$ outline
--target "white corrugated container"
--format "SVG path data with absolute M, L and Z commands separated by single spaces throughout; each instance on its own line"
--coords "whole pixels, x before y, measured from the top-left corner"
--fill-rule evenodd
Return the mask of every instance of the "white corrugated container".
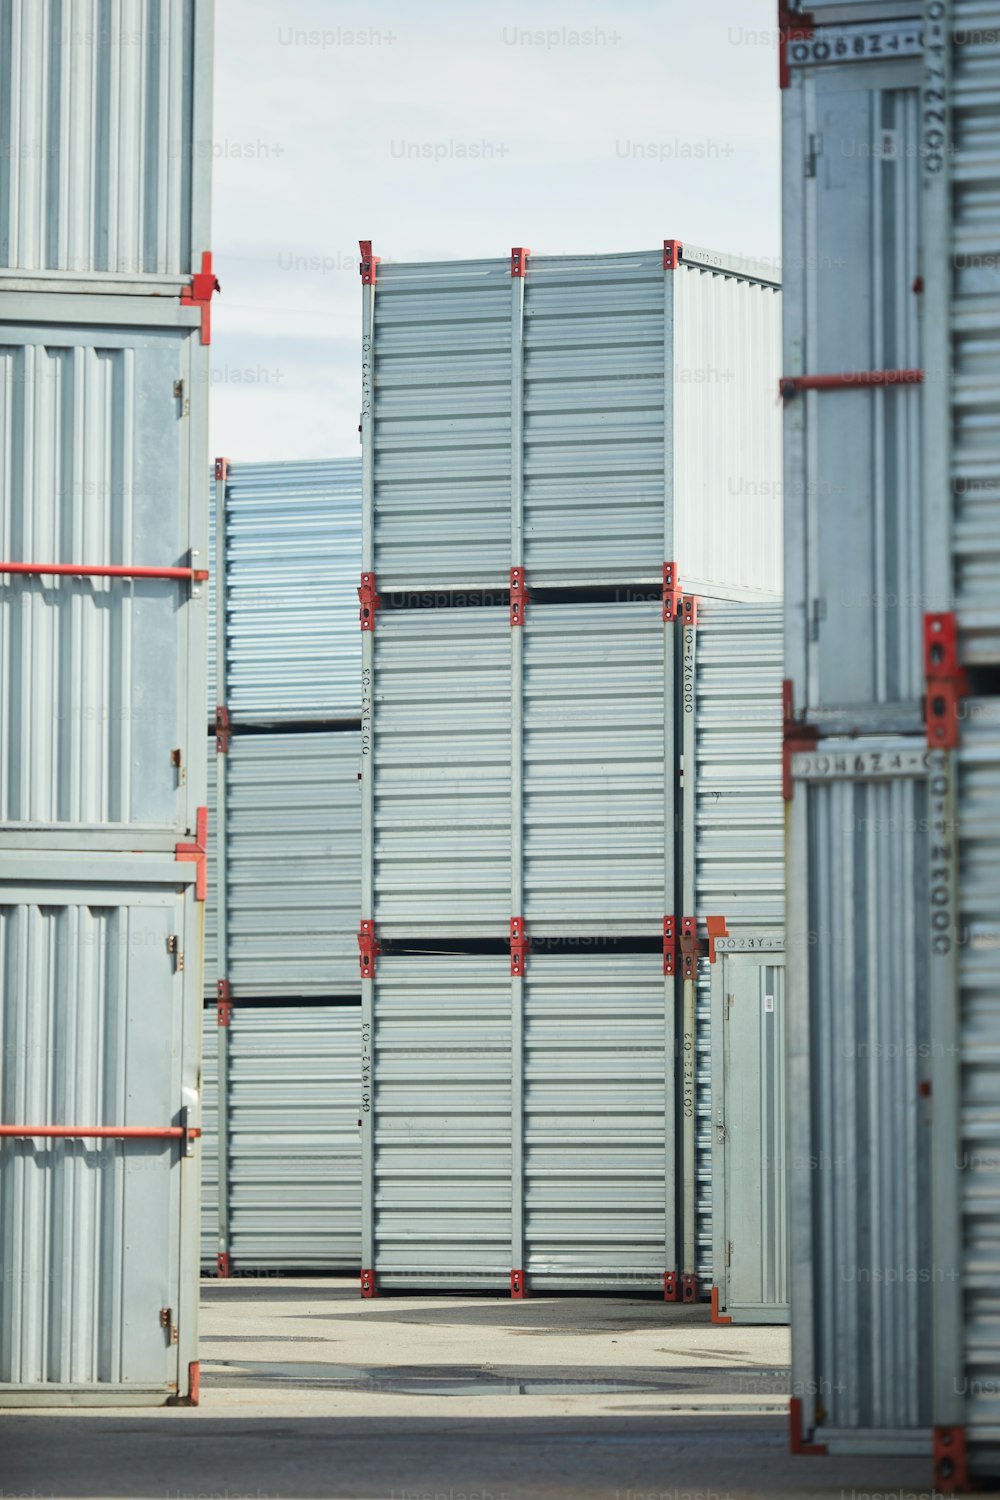
M 661 583 L 663 562 L 676 563 L 685 588 L 731 597 L 777 596 L 781 587 L 780 421 L 773 397 L 779 371 L 780 305 L 776 277 L 770 267 L 669 241 L 663 249 L 629 254 L 555 257 L 529 255 L 513 276 L 511 260 L 378 265 L 365 291 L 363 400 L 365 566 L 383 591 L 507 588 L 511 567 L 524 567 L 529 586 Z
M 0 134 L 0 288 L 46 286 L 53 291 L 108 290 L 143 296 L 178 296 L 209 251 L 210 180 L 212 159 L 212 76 L 213 0 L 132 0 L 128 6 L 101 4 L 96 0 L 5 0 L 0 10 L 0 95 L 5 101 Z

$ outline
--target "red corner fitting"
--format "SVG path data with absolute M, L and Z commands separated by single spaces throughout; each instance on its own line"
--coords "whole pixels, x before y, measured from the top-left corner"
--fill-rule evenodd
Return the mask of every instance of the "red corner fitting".
M 200 1401 L 200 1361 L 189 1362 L 188 1371 L 188 1405 L 193 1406 L 198 1406 Z
M 225 483 L 228 479 L 230 460 L 224 457 L 215 458 L 214 467 L 214 476 L 215 480 Z
M 377 1294 L 375 1274 L 373 1269 L 362 1269 L 361 1273 L 360 1282 L 361 1297 L 367 1299 L 375 1298 Z
M 523 1270 L 512 1270 L 510 1274 L 510 1294 L 512 1299 L 525 1299 L 527 1295 L 527 1285 L 525 1275 Z
M 828 1453 L 825 1445 L 805 1441 L 803 1431 L 802 1405 L 801 1398 L 791 1396 L 789 1404 L 790 1448 L 791 1453 L 796 1456 L 824 1456 Z
M 679 267 L 683 257 L 683 244 L 680 240 L 672 239 L 665 239 L 663 243 L 663 269 L 673 271 Z
M 527 954 L 530 948 L 530 940 L 526 937 L 523 917 L 510 918 L 510 944 L 511 976 L 521 977 L 524 972 Z
M 699 1283 L 697 1275 L 693 1273 L 685 1273 L 682 1278 L 682 1301 L 686 1304 L 691 1304 L 698 1301 L 699 1293 Z
M 216 752 L 220 754 L 225 754 L 229 751 L 231 735 L 231 720 L 229 710 L 224 706 L 217 706 L 215 716 Z
M 681 618 L 683 626 L 696 627 L 698 622 L 698 596 L 692 595 L 682 595 L 682 611 Z
M 965 1429 L 957 1427 L 940 1427 L 934 1429 L 933 1440 L 934 1474 L 936 1488 L 947 1495 L 969 1487 L 969 1480 Z
M 716 963 L 716 941 L 720 938 L 729 937 L 725 916 L 705 916 L 705 922 L 708 938 L 708 954 L 710 963 Z
M 663 923 L 663 953 L 664 967 L 663 971 L 665 975 L 674 975 L 676 971 L 676 963 L 678 950 L 677 925 L 675 916 L 664 916 Z
M 360 972 L 362 978 L 374 978 L 375 972 L 375 960 L 381 951 L 379 943 L 376 937 L 374 921 L 363 919 L 360 924 L 360 930 L 358 936 L 360 955 Z
M 523 567 L 511 567 L 510 572 L 510 625 L 515 626 L 523 626 L 525 609 L 530 599 L 530 595 L 527 586 Z
M 955 748 L 959 743 L 959 702 L 969 691 L 966 674 L 958 660 L 958 634 L 956 618 L 952 612 L 924 614 L 924 662 L 926 679 L 925 720 L 929 748 Z
M 664 1273 L 664 1290 L 663 1292 L 664 1300 L 668 1302 L 678 1302 L 679 1281 L 677 1271 L 668 1271 Z
M 202 257 L 202 271 L 194 274 L 190 287 L 182 290 L 180 300 L 182 305 L 199 307 L 201 311 L 201 342 L 206 345 L 211 343 L 211 299 L 214 292 L 221 291 L 221 286 L 213 271 L 213 259 L 211 251 L 204 251 Z
M 818 729 L 794 718 L 794 685 L 791 679 L 784 679 L 782 687 L 783 720 L 782 777 L 782 792 L 784 800 L 791 801 L 794 791 L 791 764 L 792 756 L 796 753 L 814 750 L 818 740 Z
M 685 981 L 692 980 L 696 977 L 696 967 L 699 954 L 699 945 L 697 936 L 696 917 L 682 917 L 681 922 L 681 930 L 679 946 L 682 966 L 682 976 Z
M 779 0 L 778 11 L 779 41 L 779 86 L 782 90 L 788 88 L 790 81 L 790 71 L 788 48 L 791 42 L 811 39 L 814 33 L 814 17 L 806 12 L 790 12 L 787 0 Z
M 380 262 L 380 258 L 372 254 L 372 241 L 359 241 L 360 257 L 360 272 L 362 283 L 366 285 L 372 285 L 376 283 L 377 273 L 377 267 Z
M 510 273 L 512 278 L 524 278 L 526 273 L 528 256 L 532 253 L 528 247 L 514 247 L 511 251 Z
M 718 1287 L 713 1285 L 711 1292 L 711 1320 L 713 1324 L 720 1325 L 732 1325 L 732 1317 L 719 1313 L 719 1292 Z
M 375 631 L 375 613 L 381 602 L 376 590 L 375 574 L 371 572 L 362 572 L 358 594 L 360 602 L 360 623 L 362 631 Z
M 671 623 L 680 618 L 683 606 L 683 593 L 680 585 L 677 565 L 673 562 L 664 562 L 662 592 L 664 622 Z
M 216 989 L 217 1013 L 217 1026 L 226 1027 L 230 1026 L 232 1007 L 231 988 L 228 979 L 218 979 Z
M 191 843 L 178 843 L 175 848 L 175 857 L 178 862 L 189 861 L 196 863 L 195 893 L 197 901 L 205 902 L 207 894 L 207 853 L 208 831 L 208 807 L 198 807 L 197 815 L 195 841 Z
M 217 1255 L 217 1274 L 219 1279 L 229 1279 L 231 1272 L 231 1262 L 229 1252 L 219 1252 Z

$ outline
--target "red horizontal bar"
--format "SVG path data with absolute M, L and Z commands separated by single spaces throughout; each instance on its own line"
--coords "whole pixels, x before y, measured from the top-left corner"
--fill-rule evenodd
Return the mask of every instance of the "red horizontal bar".
M 185 1136 L 189 1138 L 200 1137 L 202 1132 L 199 1128 L 185 1129 L 179 1126 L 154 1128 L 101 1126 L 93 1127 L 44 1126 L 34 1127 L 8 1125 L 0 1125 L 0 1137 L 104 1138 L 141 1139 L 173 1139 Z
M 919 384 L 924 381 L 924 371 L 920 369 L 883 369 L 834 374 L 810 375 L 783 377 L 779 383 L 780 394 L 787 400 L 802 390 L 835 390 Z
M 208 581 L 209 574 L 207 570 L 197 570 L 187 567 L 173 567 L 163 568 L 108 565 L 90 566 L 70 564 L 36 564 L 20 562 L 0 562 L 0 573 L 24 575 L 90 576 L 105 577 L 167 579 L 176 579 L 192 581 Z

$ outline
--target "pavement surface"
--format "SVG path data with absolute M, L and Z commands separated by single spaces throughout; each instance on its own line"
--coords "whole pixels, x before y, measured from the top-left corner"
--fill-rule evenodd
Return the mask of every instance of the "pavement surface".
M 354 1279 L 244 1280 L 204 1284 L 201 1403 L 197 1409 L 107 1408 L 0 1412 L 0 1497 L 159 1497 L 163 1500 L 313 1500 L 721 1500 L 833 1496 L 841 1500 L 931 1500 L 930 1457 L 794 1457 L 787 1451 L 788 1329 L 713 1327 L 705 1309 L 630 1297 L 537 1297 L 523 1302 L 480 1296 L 360 1298 Z

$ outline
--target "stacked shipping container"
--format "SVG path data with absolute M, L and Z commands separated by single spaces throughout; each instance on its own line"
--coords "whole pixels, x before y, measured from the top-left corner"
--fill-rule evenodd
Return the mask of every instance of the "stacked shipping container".
M 142 45 L 119 46 L 111 29 L 82 30 L 72 7 L 8 0 L 0 30 L 0 156 L 0 486 L 0 838 L 4 867 L 0 890 L 0 1081 L 0 1404 L 193 1401 L 197 1399 L 197 1146 L 206 820 L 202 742 L 208 564 L 206 503 L 209 301 L 213 292 L 208 219 L 212 25 L 211 0 L 166 0 L 129 23 Z
M 1000 1473 L 1000 1357 L 996 1337 L 998 965 L 997 775 L 1000 647 L 1000 406 L 996 366 L 1000 183 L 995 146 L 1000 130 L 1000 7 L 975 0 L 929 0 L 923 5 L 810 6 L 811 18 L 790 16 L 785 45 L 786 465 L 789 865 L 792 1014 L 790 1088 L 793 1141 L 793 1445 L 813 1451 L 933 1451 L 936 1483 L 944 1490 Z
M 364 243 L 362 675 L 363 1291 L 378 1287 L 655 1288 L 690 1299 L 711 1276 L 710 1080 L 695 1063 L 700 1041 L 695 999 L 713 935 L 781 924 L 778 422 L 771 393 L 777 370 L 778 293 L 769 269 L 669 242 L 655 253 L 550 259 L 515 250 L 509 260 L 381 266 Z
M 360 463 L 356 461 L 232 464 L 218 460 L 215 483 L 216 545 L 212 765 L 210 808 L 214 858 L 210 861 L 205 1016 L 214 1065 L 202 1215 L 202 1264 L 225 1276 L 237 1271 L 357 1267 L 360 1263 L 360 1167 L 356 1091 L 360 1046 L 357 936 L 360 904 L 360 825 L 356 584 L 360 561 Z

